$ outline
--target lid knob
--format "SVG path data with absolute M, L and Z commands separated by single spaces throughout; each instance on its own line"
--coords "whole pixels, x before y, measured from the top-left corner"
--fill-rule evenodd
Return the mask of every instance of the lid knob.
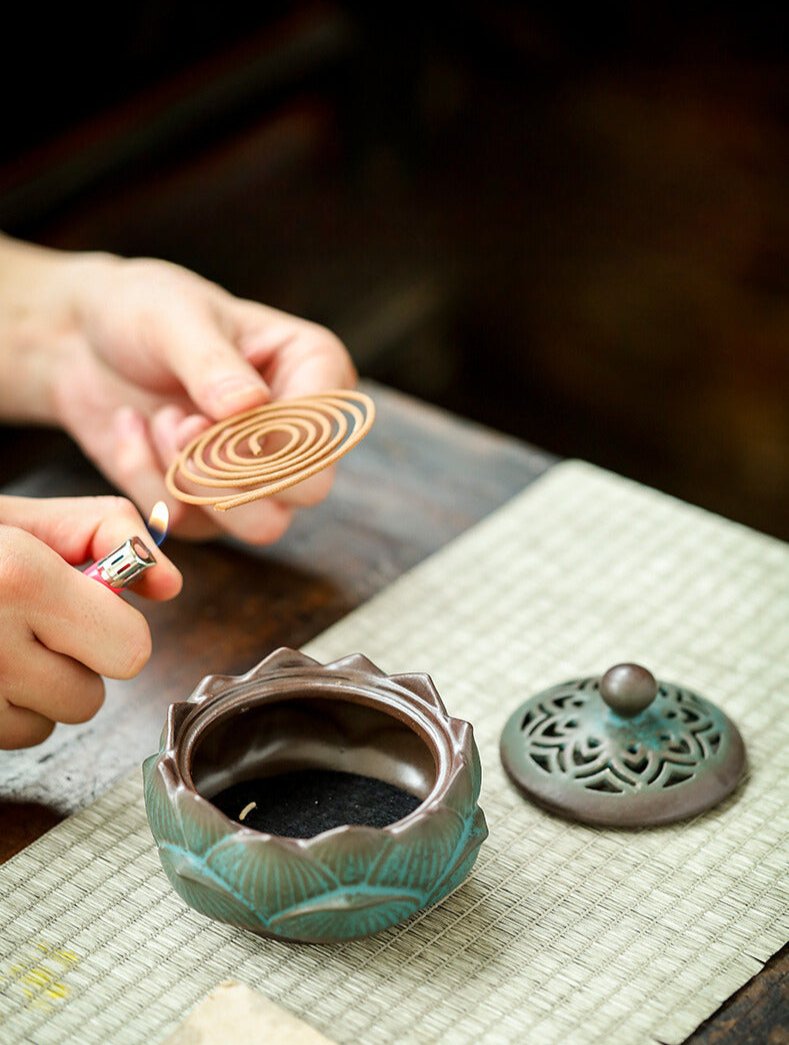
M 605 702 L 615 713 L 624 718 L 633 718 L 648 707 L 657 695 L 658 684 L 652 673 L 642 666 L 630 662 L 612 666 L 600 679 L 600 693 Z

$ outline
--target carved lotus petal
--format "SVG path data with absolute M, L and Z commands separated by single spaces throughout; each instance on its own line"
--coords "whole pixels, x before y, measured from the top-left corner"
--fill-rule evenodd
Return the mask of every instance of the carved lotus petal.
M 370 827 L 362 826 L 351 829 L 329 831 L 316 837 L 308 842 L 311 855 L 323 865 L 341 887 L 368 881 L 373 868 L 390 850 L 394 841 L 390 833 Z
M 446 714 L 446 709 L 434 684 L 429 675 L 420 673 L 410 673 L 390 676 L 391 681 L 404 689 L 409 691 L 425 703 L 433 707 L 443 714 Z M 451 720 L 455 722 L 460 720 Z
M 429 811 L 400 831 L 395 832 L 393 843 L 373 865 L 368 876 L 368 881 L 390 887 L 415 888 L 425 895 L 429 894 L 448 868 L 454 864 L 457 851 L 465 845 L 467 831 L 467 820 L 452 810 L 443 806 Z
M 359 653 L 355 653 L 325 665 L 324 670 L 328 672 L 334 672 L 338 673 L 349 672 L 361 672 L 377 678 L 386 678 L 386 674 L 364 655 Z
M 162 865 L 169 880 L 174 888 L 190 907 L 217 920 L 260 932 L 264 927 L 259 915 L 243 896 L 234 896 L 224 883 L 219 883 L 208 874 L 200 858 L 184 850 L 177 851 L 160 846 L 159 854 Z
M 418 899 L 410 896 L 383 896 L 357 891 L 345 891 L 342 895 L 322 897 L 298 910 L 287 911 L 271 923 L 270 929 L 276 935 L 282 935 L 290 939 L 308 940 L 322 942 L 337 941 L 369 935 L 405 920 L 417 911 L 422 905 Z

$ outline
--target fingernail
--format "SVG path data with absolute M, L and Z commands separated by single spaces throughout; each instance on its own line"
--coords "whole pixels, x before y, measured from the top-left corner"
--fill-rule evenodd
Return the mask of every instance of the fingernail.
M 233 407 L 244 402 L 252 404 L 263 401 L 267 398 L 268 390 L 263 381 L 255 382 L 243 377 L 233 375 L 213 382 L 213 390 L 218 403 L 224 408 Z
M 181 450 L 194 438 L 210 427 L 210 421 L 202 415 L 190 415 L 182 420 L 175 430 L 173 437 L 175 447 L 177 451 Z

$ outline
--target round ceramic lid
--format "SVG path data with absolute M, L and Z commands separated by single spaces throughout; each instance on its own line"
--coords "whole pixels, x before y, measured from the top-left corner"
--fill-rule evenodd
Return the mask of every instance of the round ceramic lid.
M 502 732 L 500 750 L 503 767 L 524 795 L 553 812 L 581 822 L 606 826 L 636 827 L 668 823 L 690 817 L 718 803 L 736 787 L 745 766 L 745 748 L 737 727 L 716 705 L 682 686 L 657 681 L 649 671 L 636 664 L 619 664 L 601 676 L 570 681 L 533 696 L 515 711 Z

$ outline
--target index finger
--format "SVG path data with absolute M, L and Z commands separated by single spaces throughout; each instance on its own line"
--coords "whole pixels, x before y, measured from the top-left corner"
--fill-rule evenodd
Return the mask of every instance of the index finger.
M 269 401 L 270 391 L 262 376 L 225 334 L 215 316 L 203 304 L 188 303 L 158 316 L 154 330 L 159 349 L 199 410 L 212 419 L 218 420 Z
M 35 498 L 0 496 L 0 522 L 25 530 L 45 543 L 70 564 L 77 565 L 104 557 L 131 537 L 138 536 L 153 553 L 157 565 L 144 573 L 134 588 L 135 592 L 147 598 L 162 600 L 174 597 L 181 589 L 182 579 L 179 571 L 160 549 L 153 551 L 154 541 L 144 521 L 132 503 L 121 497 Z

